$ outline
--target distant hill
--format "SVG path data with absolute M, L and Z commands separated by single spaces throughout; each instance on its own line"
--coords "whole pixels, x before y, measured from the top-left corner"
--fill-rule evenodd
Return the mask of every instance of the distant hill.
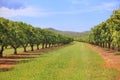
M 71 37 L 75 39 L 82 38 L 86 36 L 89 36 L 87 35 L 91 32 L 90 31 L 80 32 L 66 31 L 63 31 L 57 30 L 53 28 L 45 28 L 48 30 L 61 34 Z

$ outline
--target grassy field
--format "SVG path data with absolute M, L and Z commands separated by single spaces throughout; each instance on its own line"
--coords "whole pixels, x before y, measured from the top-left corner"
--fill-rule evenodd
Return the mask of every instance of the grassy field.
M 103 66 L 104 62 L 102 58 L 95 52 L 93 51 L 89 48 L 83 43 L 75 42 L 75 43 L 65 47 L 49 52 L 46 54 L 40 55 L 39 58 L 33 59 L 33 61 L 29 61 L 31 62 L 17 64 L 12 70 L 4 72 L 0 72 L 0 80 L 113 80 L 113 79 L 117 74 L 118 73 L 115 69 L 107 68 Z

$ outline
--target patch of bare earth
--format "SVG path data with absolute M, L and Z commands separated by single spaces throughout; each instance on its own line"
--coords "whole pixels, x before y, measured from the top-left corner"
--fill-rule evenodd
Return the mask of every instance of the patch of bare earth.
M 98 53 L 99 53 L 99 55 L 103 58 L 105 62 L 104 66 L 108 68 L 114 68 L 118 70 L 119 72 L 120 70 L 120 55 L 116 55 L 116 51 L 114 50 L 108 50 L 104 48 L 102 48 L 98 46 L 87 44 L 89 47 Z M 120 75 L 118 75 L 112 80 L 120 80 Z
M 4 55 L 4 57 L 2 58 L 0 58 L 0 71 L 8 70 L 9 69 L 13 67 L 19 62 L 23 60 L 27 60 L 25 61 L 32 59 L 30 58 L 35 58 L 39 56 L 37 55 L 42 55 L 43 53 L 51 51 L 61 47 L 63 46 L 57 46 L 59 47 L 54 47 L 50 48 L 42 49 L 31 51 L 27 51 L 25 54 L 25 52 L 17 54 L 18 55 L 12 55 L 14 54 L 10 55 Z

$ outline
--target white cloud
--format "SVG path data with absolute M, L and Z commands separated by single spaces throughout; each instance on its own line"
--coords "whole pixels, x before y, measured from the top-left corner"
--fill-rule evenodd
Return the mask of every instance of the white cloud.
M 95 12 L 99 12 L 114 11 L 112 10 L 116 9 L 116 7 L 120 4 L 117 2 L 106 2 L 108 3 L 103 3 L 99 5 L 93 6 L 85 6 L 84 8 L 75 10 L 76 9 L 74 9 L 67 11 L 48 11 L 44 9 L 38 8 L 40 9 L 33 7 L 28 6 L 30 7 L 28 7 L 17 9 L 10 9 L 5 7 L 1 7 L 0 10 L 0 17 L 43 17 L 55 15 L 68 14 L 78 14 L 82 13 Z M 88 0 L 84 0 L 86 1 Z
M 93 12 L 97 12 L 102 13 L 100 12 L 104 13 L 102 12 L 112 11 L 116 9 L 119 5 L 119 3 L 117 2 L 109 2 L 107 3 L 103 3 L 99 5 L 93 6 L 88 6 L 81 9 L 73 10 L 69 11 L 65 11 L 53 12 L 49 12 L 47 13 L 53 15 L 60 14 L 75 14 L 86 13 Z M 88 0 L 86 0 L 86 1 L 87 1 Z
M 25 7 L 25 5 L 20 1 L 22 0 L 8 0 L 10 1 L 6 0 L 0 0 L 0 7 L 6 7 L 12 9 L 10 8 L 15 9 L 19 9 Z
M 97 12 L 95 11 L 102 12 L 103 11 L 104 12 L 108 11 L 112 11 L 116 9 L 117 7 L 118 9 L 119 3 L 117 2 L 105 2 L 107 3 L 103 3 L 99 5 L 90 7 L 88 11 L 91 12 Z
M 3 17 L 15 17 L 19 16 L 32 17 L 44 16 L 46 14 L 44 14 L 42 9 L 32 8 L 34 7 L 29 7 L 17 9 L 10 9 L 5 7 L 1 7 L 0 10 L 0 16 Z
M 103 11 L 101 10 L 106 11 L 111 11 L 119 7 L 120 3 L 120 1 L 119 0 L 111 1 L 101 1 L 103 0 L 100 1 L 98 0 L 98 4 L 95 0 L 67 0 L 70 2 L 75 5 L 73 5 L 74 8 L 76 4 L 79 9 L 80 7 L 81 9 L 81 4 L 82 6 L 83 13 L 84 11 L 86 12 L 99 11 Z M 80 6 L 78 6 L 79 4 Z

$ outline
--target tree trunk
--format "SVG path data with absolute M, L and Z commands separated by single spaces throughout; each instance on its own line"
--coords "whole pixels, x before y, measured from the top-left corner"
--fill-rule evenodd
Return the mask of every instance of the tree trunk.
M 49 43 L 49 49 L 51 47 L 51 43 Z
M 1 50 L 0 52 L 0 58 L 4 57 L 3 56 L 3 52 Z
M 108 43 L 108 47 L 110 50 L 111 46 L 111 45 L 112 44 Z
M 37 44 L 37 50 L 39 50 L 39 44 Z
M 44 49 L 44 43 L 42 43 L 42 49 Z
M 118 51 L 120 51 L 120 46 L 118 46 Z
M 104 43 L 104 47 L 107 48 L 107 43 Z
M 17 49 L 18 48 L 14 47 L 14 52 L 15 56 L 17 53 Z
M 17 52 L 17 48 L 20 46 L 16 45 L 12 45 L 10 46 L 14 49 L 14 53 L 16 56 Z
M 28 44 L 23 44 L 25 45 L 22 45 L 24 49 L 24 52 L 27 52 L 26 47 L 27 49 Z
M 4 56 L 3 55 L 4 46 L 1 46 L 0 54 L 0 58 Z
M 112 46 L 113 51 L 115 48 L 114 43 Z
M 102 47 L 102 43 L 100 43 L 100 47 Z
M 102 43 L 102 47 L 104 48 L 104 43 Z
M 29 45 L 31 46 L 31 51 L 34 51 L 34 47 L 33 49 L 34 45 L 33 44 Z
M 27 52 L 26 47 L 27 46 L 22 47 L 24 48 L 24 52 Z
M 47 42 L 45 45 L 45 48 L 47 48 Z

